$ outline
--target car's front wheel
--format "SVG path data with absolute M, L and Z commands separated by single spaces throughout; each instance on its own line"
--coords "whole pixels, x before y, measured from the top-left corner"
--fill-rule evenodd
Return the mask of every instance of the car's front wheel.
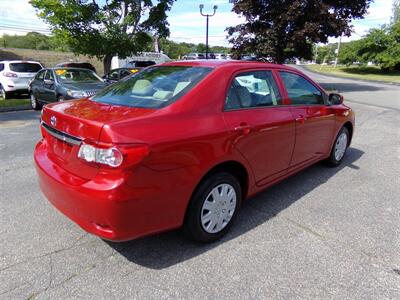
M 329 165 L 333 167 L 340 165 L 343 160 L 349 145 L 350 137 L 348 129 L 346 127 L 342 127 L 337 136 L 331 150 L 330 156 L 327 161 L 328 161 Z
M 43 107 L 41 105 L 36 98 L 33 93 L 33 91 L 30 95 L 30 103 L 33 110 L 39 110 Z
M 214 241 L 222 237 L 228 231 L 235 219 L 241 204 L 242 192 L 240 184 L 236 177 L 229 173 L 225 172 L 219 172 L 211 175 L 201 182 L 194 194 L 189 205 L 185 221 L 184 228 L 187 235 L 192 239 L 202 242 L 209 242 Z

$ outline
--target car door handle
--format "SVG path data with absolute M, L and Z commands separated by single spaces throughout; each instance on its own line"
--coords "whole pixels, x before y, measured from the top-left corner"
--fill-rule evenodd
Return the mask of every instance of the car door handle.
M 240 125 L 234 128 L 234 131 L 239 132 L 240 132 L 245 135 L 250 133 L 252 128 L 251 126 L 246 123 L 241 123 Z
M 301 124 L 305 124 L 303 123 L 308 119 L 302 115 L 300 115 L 295 119 L 296 121 L 297 122 Z

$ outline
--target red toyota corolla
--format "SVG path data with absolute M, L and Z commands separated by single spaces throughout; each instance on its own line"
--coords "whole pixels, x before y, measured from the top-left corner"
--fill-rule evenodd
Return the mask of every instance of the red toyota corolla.
M 318 161 L 325 160 L 334 166 L 341 163 L 351 140 L 354 128 L 354 115 L 351 109 L 343 104 L 343 98 L 337 94 L 328 94 L 317 84 L 296 69 L 280 65 L 252 62 L 186 61 L 168 63 L 148 68 L 129 78 L 106 88 L 90 98 L 47 105 L 43 109 L 41 123 L 42 138 L 36 147 L 34 155 L 41 189 L 53 205 L 87 231 L 109 240 L 122 241 L 183 226 L 186 233 L 192 238 L 205 242 L 220 238 L 232 224 L 243 200 Z

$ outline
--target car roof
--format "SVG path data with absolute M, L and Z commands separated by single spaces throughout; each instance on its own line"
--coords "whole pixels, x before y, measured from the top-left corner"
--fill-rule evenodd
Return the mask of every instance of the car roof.
M 245 68 L 276 68 L 289 70 L 298 71 L 296 69 L 285 65 L 271 63 L 252 61 L 230 60 L 216 60 L 210 59 L 212 60 L 183 60 L 181 61 L 167 62 L 159 65 L 166 66 L 184 66 L 201 67 L 218 68 L 227 67 L 231 67 L 240 69 Z
M 94 72 L 93 70 L 85 68 L 73 67 L 53 67 L 49 68 L 45 68 L 42 70 L 81 70 Z
M 0 63 L 34 63 L 39 64 L 41 63 L 37 61 L 25 60 L 4 60 L 0 61 Z
M 55 66 L 59 66 L 67 64 L 87 64 L 92 65 L 91 63 L 87 62 L 62 62 L 60 63 L 59 63 Z

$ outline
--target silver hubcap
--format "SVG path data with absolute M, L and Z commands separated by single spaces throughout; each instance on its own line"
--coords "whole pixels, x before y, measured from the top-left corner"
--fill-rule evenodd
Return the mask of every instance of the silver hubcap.
M 347 139 L 348 141 L 347 134 L 344 132 L 342 132 L 339 136 L 336 142 L 335 149 L 335 159 L 338 161 L 340 161 L 343 157 L 345 153 L 347 146 Z
M 36 100 L 33 94 L 31 94 L 31 104 L 34 109 L 36 106 Z
M 233 187 L 229 184 L 221 184 L 212 189 L 212 190 L 207 196 L 203 204 L 201 211 L 201 223 L 204 230 L 208 233 L 216 233 L 220 231 L 227 226 L 231 219 L 235 211 L 236 207 L 237 198 L 236 193 Z
M 2 87 L 1 90 L 1 95 L 4 100 L 6 97 L 6 93 L 4 89 Z

